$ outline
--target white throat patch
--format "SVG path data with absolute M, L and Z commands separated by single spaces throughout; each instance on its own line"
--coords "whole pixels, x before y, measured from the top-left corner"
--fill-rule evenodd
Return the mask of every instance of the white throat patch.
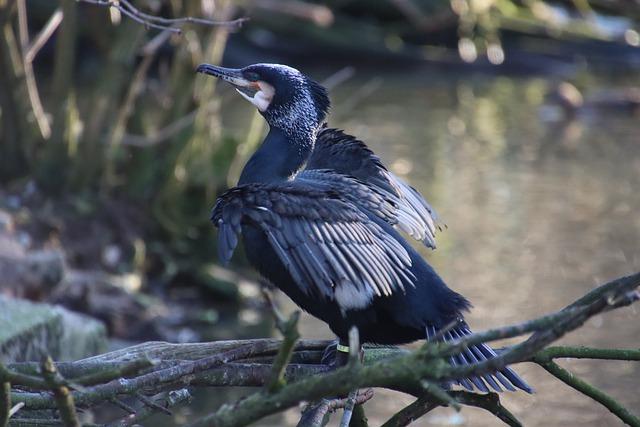
M 238 93 L 255 106 L 262 112 L 266 111 L 270 104 L 275 94 L 275 90 L 273 86 L 260 80 L 257 84 L 260 89 L 251 97 L 242 92 L 241 90 L 237 89 Z

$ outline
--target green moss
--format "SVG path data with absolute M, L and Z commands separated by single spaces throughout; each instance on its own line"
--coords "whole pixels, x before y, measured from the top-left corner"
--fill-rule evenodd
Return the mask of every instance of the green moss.
M 70 312 L 60 307 L 33 303 L 27 301 L 0 297 L 0 362 L 38 361 L 43 355 L 47 354 L 58 360 L 68 360 L 81 358 L 101 352 L 106 349 L 106 331 L 104 325 L 100 322 L 82 315 Z

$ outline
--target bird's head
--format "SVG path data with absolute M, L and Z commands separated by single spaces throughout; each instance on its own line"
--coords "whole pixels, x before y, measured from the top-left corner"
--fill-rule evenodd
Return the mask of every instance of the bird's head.
M 330 104 L 326 89 L 297 70 L 288 66 L 277 64 L 255 64 L 239 69 L 225 68 L 209 64 L 201 64 L 195 71 L 217 77 L 233 85 L 244 98 L 256 106 L 271 127 L 275 127 L 291 134 L 314 132 L 325 120 Z

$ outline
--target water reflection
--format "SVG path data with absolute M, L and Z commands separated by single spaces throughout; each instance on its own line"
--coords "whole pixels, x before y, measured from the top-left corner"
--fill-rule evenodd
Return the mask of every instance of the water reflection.
M 475 305 L 467 320 L 476 330 L 519 321 L 557 309 L 607 279 L 640 270 L 640 196 L 640 125 L 632 116 L 588 117 L 578 121 L 550 125 L 539 120 L 539 109 L 548 83 L 541 79 L 494 77 L 453 79 L 444 75 L 386 76 L 376 91 L 354 105 L 349 99 L 359 88 L 346 84 L 334 90 L 332 124 L 362 137 L 398 174 L 403 175 L 425 194 L 450 229 L 438 235 L 438 250 L 422 252 L 452 287 L 467 296 Z M 538 393 L 532 397 L 521 394 L 504 395 L 504 403 L 528 426 L 570 425 L 617 425 L 616 417 L 532 365 L 519 365 L 518 369 Z M 607 391 L 637 412 L 640 402 L 636 387 L 640 380 L 640 364 L 620 362 L 582 361 L 561 363 Z M 562 341 L 597 346 L 639 347 L 640 315 L 632 308 L 596 318 Z M 367 411 L 372 425 L 377 425 L 412 399 L 389 392 L 378 392 Z M 496 425 L 498 421 L 478 410 L 464 408 L 462 422 L 470 426 Z M 448 409 L 439 409 L 416 425 L 437 425 L 460 422 Z M 315 319 L 305 317 L 302 333 L 303 337 L 331 337 L 331 333 Z M 297 411 L 271 420 L 268 425 L 295 424 Z

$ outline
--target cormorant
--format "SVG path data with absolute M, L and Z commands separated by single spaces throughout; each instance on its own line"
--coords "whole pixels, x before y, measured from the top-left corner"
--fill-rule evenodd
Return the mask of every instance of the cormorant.
M 322 129 L 330 104 L 326 89 L 294 68 L 277 64 L 254 64 L 241 69 L 230 69 L 202 63 L 196 71 L 220 78 L 233 85 L 242 96 L 258 108 L 270 127 L 265 140 L 247 163 L 236 186 L 219 196 L 212 213 L 212 222 L 219 228 L 218 247 L 221 260 L 228 263 L 238 242 L 238 234 L 242 235 L 248 260 L 262 275 L 286 294 L 301 308 L 327 323 L 339 339 L 340 347 L 347 346 L 350 327 L 357 326 L 361 342 L 392 345 L 433 338 L 440 329 L 458 320 L 457 326 L 446 332 L 442 338 L 451 342 L 471 333 L 462 315 L 471 305 L 463 296 L 450 289 L 427 262 L 400 236 L 395 226 L 432 247 L 435 214 L 419 193 L 387 171 L 378 158 L 361 142 L 336 130 Z M 496 391 L 521 389 L 531 393 L 530 387 L 510 368 L 506 367 L 496 373 L 460 380 L 462 387 L 488 392 L 490 387 Z M 480 344 L 452 357 L 450 363 L 457 365 L 476 363 L 493 357 L 497 354 L 486 344 Z

